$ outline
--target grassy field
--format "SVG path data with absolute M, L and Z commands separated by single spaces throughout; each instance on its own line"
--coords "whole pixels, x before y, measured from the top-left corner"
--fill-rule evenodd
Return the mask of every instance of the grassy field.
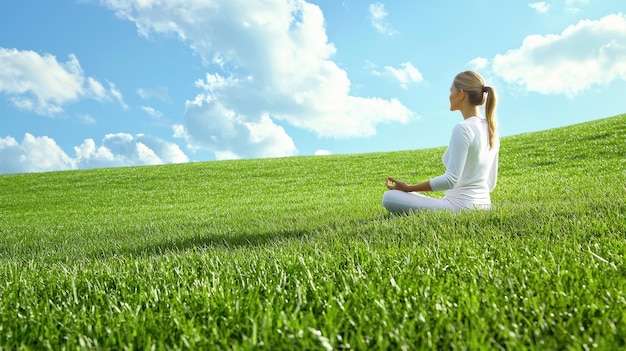
M 266 349 L 270 350 L 317 349 L 617 349 L 626 347 L 626 115 L 563 128 L 502 139 L 500 174 L 491 212 L 429 212 L 397 217 L 388 215 L 380 204 L 387 175 L 415 182 L 441 174 L 443 148 L 385 153 L 233 161 L 0 176 L 0 350 L 31 349 Z

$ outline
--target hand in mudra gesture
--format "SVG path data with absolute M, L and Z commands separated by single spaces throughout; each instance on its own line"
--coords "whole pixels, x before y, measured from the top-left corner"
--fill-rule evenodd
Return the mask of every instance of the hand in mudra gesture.
M 396 179 L 392 177 L 388 177 L 386 181 L 386 185 L 389 190 L 395 190 L 408 191 L 408 184 L 405 182 L 397 180 Z

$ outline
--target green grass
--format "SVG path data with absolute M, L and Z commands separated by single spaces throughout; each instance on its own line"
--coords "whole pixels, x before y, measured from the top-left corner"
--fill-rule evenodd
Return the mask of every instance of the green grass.
M 495 208 L 489 212 L 429 212 L 397 217 L 388 215 L 380 204 L 387 175 L 415 182 L 441 174 L 443 148 L 387 153 L 233 161 L 0 176 L 0 349 L 289 349 L 617 349 L 626 347 L 626 115 L 563 128 L 502 139 L 499 185 L 491 196 Z

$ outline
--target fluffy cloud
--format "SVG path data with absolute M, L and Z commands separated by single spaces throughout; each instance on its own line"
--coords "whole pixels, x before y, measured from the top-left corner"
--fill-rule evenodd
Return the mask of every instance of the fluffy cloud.
M 412 114 L 400 101 L 350 96 L 350 80 L 345 71 L 331 60 L 336 48 L 327 39 L 324 24 L 324 17 L 319 7 L 302 0 L 279 0 L 251 1 L 239 0 L 217 1 L 191 1 L 173 0 L 151 1 L 108 1 L 104 2 L 121 17 L 135 22 L 141 35 L 148 36 L 155 34 L 176 35 L 202 57 L 210 71 L 197 85 L 201 92 L 186 104 L 185 124 L 175 126 L 175 135 L 185 138 L 190 148 L 200 148 L 212 150 L 218 158 L 278 156 L 292 155 L 297 151 L 292 141 L 278 121 L 283 121 L 321 136 L 341 138 L 369 136 L 375 134 L 377 124 L 408 121 Z
M 382 34 L 391 36 L 397 34 L 397 31 L 392 28 L 385 20 L 388 14 L 383 3 L 373 3 L 369 5 L 369 9 L 371 24 L 378 32 Z
M 217 101 L 212 100 L 210 96 L 201 94 L 193 101 L 188 101 L 186 109 L 187 126 L 179 125 L 174 126 L 174 136 L 185 139 L 188 143 L 190 148 L 201 148 L 213 151 L 217 160 L 229 159 L 290 156 L 295 154 L 297 150 L 292 139 L 281 126 L 276 125 L 268 115 L 263 115 L 258 121 L 252 122 Z
M 12 137 L 0 138 L 0 173 L 12 173 L 35 172 L 75 169 L 75 161 L 71 158 L 67 156 L 54 140 L 48 137 L 36 137 L 26 132 L 23 142 L 19 143 Z
M 545 94 L 564 94 L 571 97 L 597 84 L 607 84 L 617 79 L 626 79 L 626 16 L 622 14 L 610 14 L 598 20 L 583 20 L 576 24 L 568 27 L 560 34 L 552 35 L 533 35 L 525 38 L 520 48 L 495 56 L 492 63 L 493 72 L 500 78 L 525 90 Z
M 163 121 L 165 118 L 162 112 L 161 112 L 157 110 L 152 107 L 148 106 L 142 106 L 141 109 L 145 112 L 153 119 L 157 121 Z
M 11 137 L 0 138 L 0 173 L 24 173 L 106 167 L 113 167 L 137 165 L 152 165 L 168 163 L 179 163 L 188 162 L 188 158 L 176 144 L 170 143 L 161 139 L 140 134 L 135 136 L 123 133 L 111 134 L 106 135 L 101 146 L 97 146 L 93 139 L 86 139 L 79 147 L 74 147 L 75 157 L 68 156 L 56 143 L 53 139 L 46 136 L 37 137 L 27 133 L 21 143 Z
M 48 54 L 41 55 L 33 51 L 22 51 L 15 49 L 0 48 L 0 92 L 8 95 L 12 103 L 20 109 L 32 111 L 41 115 L 54 115 L 63 111 L 63 105 L 84 98 L 94 99 L 100 101 L 117 101 L 125 106 L 122 95 L 112 82 L 106 87 L 98 81 L 91 77 L 85 77 L 84 73 L 76 56 L 72 54 L 67 62 L 63 63 L 57 61 L 56 57 Z
M 332 155 L 332 152 L 328 150 L 322 149 L 318 149 L 320 150 L 316 150 L 314 154 L 316 156 L 321 156 Z
M 477 70 L 481 70 L 488 66 L 489 62 L 490 61 L 486 58 L 481 57 L 477 57 L 468 62 L 468 63 L 472 69 Z
M 550 7 L 550 5 L 544 1 L 540 1 L 542 2 L 537 2 L 529 3 L 529 7 L 533 8 L 535 10 L 540 13 L 547 13 Z
M 126 133 L 117 133 L 115 134 L 107 134 L 102 141 L 102 146 L 96 146 L 94 139 L 87 139 L 79 146 L 74 148 L 76 155 L 76 161 L 78 168 L 90 168 L 113 167 L 139 165 L 154 165 L 170 163 L 180 163 L 189 162 L 188 158 L 182 151 L 178 145 L 165 141 L 159 138 L 139 134 L 134 136 Z
M 385 72 L 386 72 L 399 82 L 402 88 L 407 89 L 409 83 L 418 83 L 423 81 L 423 77 L 420 71 L 416 68 L 409 62 L 406 62 L 401 64 L 399 68 L 395 68 L 390 66 L 384 66 Z

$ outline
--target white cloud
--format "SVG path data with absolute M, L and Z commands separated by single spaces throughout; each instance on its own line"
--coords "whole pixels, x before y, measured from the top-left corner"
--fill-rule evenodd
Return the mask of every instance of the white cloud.
M 318 149 L 320 150 L 316 150 L 314 154 L 315 156 L 319 156 L 332 155 L 332 152 L 328 150 L 322 149 Z
M 388 15 L 384 4 L 377 2 L 369 5 L 369 9 L 371 24 L 378 32 L 382 34 L 391 36 L 397 34 L 397 31 L 394 29 L 387 23 L 386 18 Z
M 116 100 L 124 109 L 128 109 L 128 105 L 126 104 L 125 104 L 122 93 L 119 91 L 114 83 L 109 82 L 109 89 L 108 93 L 109 93 L 112 100 Z M 107 100 L 110 100 L 108 96 L 107 96 L 103 99 Z
M 370 136 L 374 134 L 379 123 L 406 122 L 413 115 L 400 101 L 351 96 L 348 74 L 331 60 L 336 48 L 327 39 L 323 15 L 319 7 L 302 0 L 269 0 L 261 2 L 241 0 L 215 1 L 211 2 L 164 0 L 147 6 L 144 1 L 131 1 L 123 2 L 110 0 L 105 3 L 119 16 L 135 22 L 141 35 L 161 34 L 177 36 L 200 54 L 211 70 L 196 86 L 202 90 L 195 99 L 189 100 L 186 105 L 185 125 L 176 126 L 176 136 L 185 137 L 191 148 L 203 148 L 240 157 L 257 157 L 254 155 L 290 155 L 296 152 L 293 142 L 277 121 L 285 121 L 296 127 L 312 131 L 320 136 L 341 138 Z
M 535 2 L 527 4 L 530 5 L 528 6 L 540 13 L 546 13 L 548 12 L 550 8 L 550 4 L 549 4 L 544 1 L 540 1 L 542 2 Z
M 238 155 L 230 151 L 215 151 L 215 156 L 217 160 L 234 160 L 242 158 Z
M 11 136 L 0 138 L 0 173 L 22 173 L 80 169 L 90 168 L 141 165 L 151 165 L 169 163 L 181 163 L 190 161 L 177 145 L 155 137 L 151 137 L 140 134 L 135 136 L 123 133 L 111 134 L 106 135 L 101 145 L 97 146 L 93 139 L 86 139 L 80 146 L 74 147 L 75 157 L 68 156 L 57 144 L 54 139 L 46 136 L 36 137 L 27 132 L 20 143 Z
M 416 68 L 409 62 L 406 62 L 401 64 L 399 68 L 395 68 L 390 66 L 384 66 L 385 73 L 386 72 L 399 82 L 402 88 L 407 89 L 409 83 L 418 83 L 423 81 L 423 77 L 420 71 Z
M 92 125 L 96 123 L 96 119 L 92 116 L 89 114 L 76 114 L 77 118 L 85 124 L 88 125 Z
M 141 109 L 145 112 L 153 119 L 157 121 L 161 121 L 165 118 L 162 112 L 153 108 L 154 107 L 146 106 L 142 106 Z
M 488 66 L 489 62 L 490 61 L 486 58 L 481 57 L 477 57 L 473 59 L 468 63 L 471 68 L 475 70 L 481 70 Z
M 626 16 L 620 13 L 608 15 L 598 20 L 583 20 L 576 24 L 568 27 L 560 34 L 552 35 L 532 35 L 525 38 L 520 48 L 495 56 L 492 65 L 493 72 L 500 78 L 527 91 L 545 94 L 564 94 L 571 97 L 595 85 L 608 84 L 617 79 L 626 80 Z
M 36 137 L 28 133 L 26 133 L 22 142 L 18 143 L 14 138 L 10 137 L 0 138 L 0 173 L 12 173 L 35 172 L 75 169 L 76 165 L 74 160 L 66 155 L 53 139 L 45 136 L 41 137 Z
M 258 121 L 252 121 L 212 99 L 210 95 L 199 94 L 195 101 L 188 101 L 186 108 L 186 125 L 174 125 L 174 136 L 185 139 L 190 149 L 207 149 L 213 152 L 217 160 L 226 159 L 293 156 L 297 151 L 292 139 L 281 126 L 275 124 L 267 114 L 262 115 Z
M 172 100 L 169 94 L 168 88 L 160 86 L 159 87 L 147 88 L 138 88 L 137 93 L 142 99 L 146 100 L 154 98 L 170 104 Z
M 102 141 L 101 147 L 96 145 L 93 139 L 87 139 L 79 146 L 73 148 L 76 154 L 75 162 L 78 168 L 91 168 L 112 167 L 142 165 L 154 165 L 170 163 L 183 163 L 189 161 L 188 157 L 184 154 L 178 145 L 163 140 L 159 138 L 138 134 L 134 136 L 126 133 L 115 133 L 113 134 L 107 134 Z
M 85 77 L 84 73 L 76 56 L 71 54 L 68 61 L 64 63 L 58 62 L 55 56 L 47 54 L 41 55 L 33 51 L 22 51 L 15 49 L 0 48 L 0 92 L 8 95 L 10 100 L 17 108 L 32 111 L 41 115 L 54 115 L 62 112 L 65 104 L 73 102 L 83 98 L 88 98 L 100 101 L 117 101 L 125 107 L 122 95 L 112 82 L 106 87 L 98 81 L 91 77 Z

